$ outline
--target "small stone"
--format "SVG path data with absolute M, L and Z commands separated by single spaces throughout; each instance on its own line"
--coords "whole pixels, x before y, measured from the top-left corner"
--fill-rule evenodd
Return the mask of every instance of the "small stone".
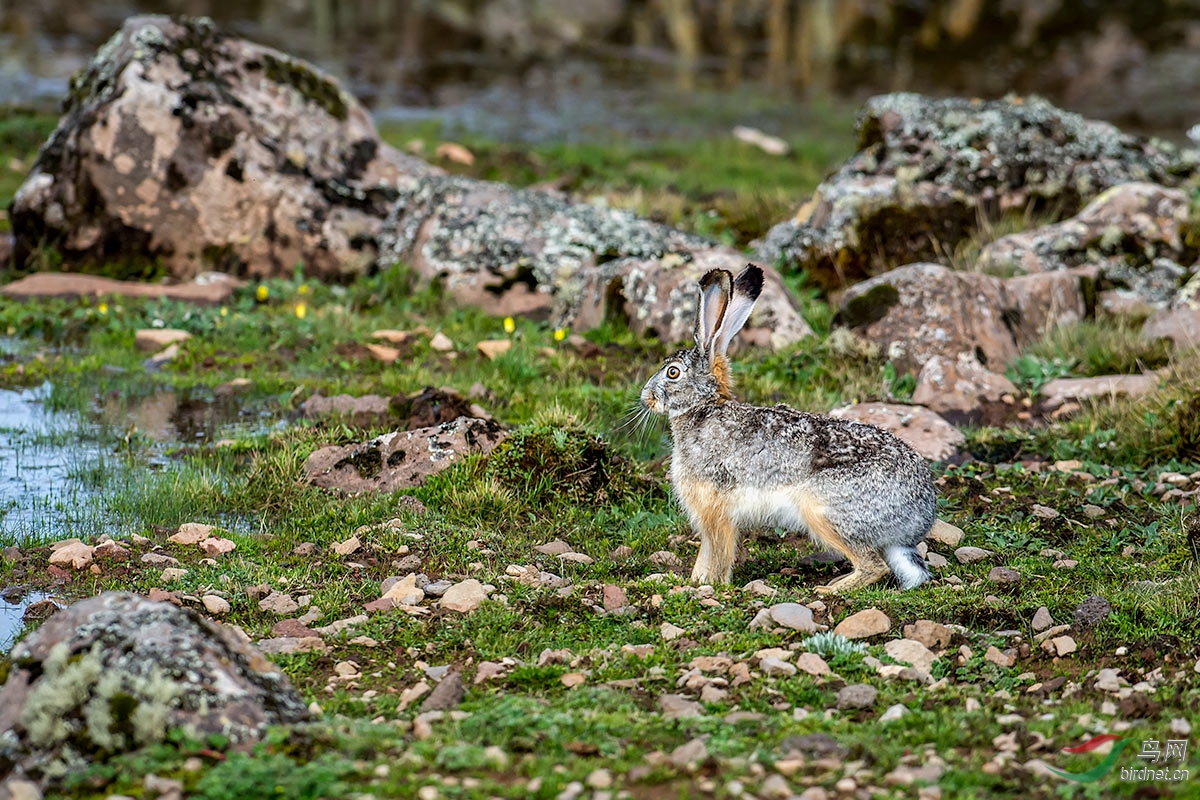
M 1104 508 L 1091 504 L 1085 504 L 1083 507 L 1083 513 L 1088 519 L 1095 520 L 1099 519 L 1105 516 L 1107 513 Z
M 431 338 L 429 344 L 430 348 L 438 352 L 448 352 L 454 349 L 454 343 L 443 333 L 439 331 Z
M 1105 668 L 1098 671 L 1094 681 L 1094 687 L 1098 690 L 1111 693 L 1117 693 L 1121 687 L 1121 683 L 1118 670 L 1110 668 Z
M 589 773 L 585 781 L 587 785 L 593 789 L 600 790 L 605 790 L 610 788 L 613 784 L 613 778 L 611 772 L 606 769 L 597 769 Z
M 588 565 L 594 563 L 594 559 L 583 553 L 570 552 L 557 555 L 560 561 Z
M 264 611 L 269 611 L 281 616 L 291 614 L 299 609 L 299 604 L 290 595 L 276 591 L 271 591 L 268 596 L 259 601 L 259 608 Z
M 417 576 L 414 572 L 397 581 L 382 594 L 381 599 L 390 599 L 397 605 L 406 605 L 410 606 L 417 605 L 423 601 L 425 596 L 423 589 L 417 587 Z
M 948 547 L 956 547 L 962 540 L 964 536 L 962 529 L 952 524 L 939 519 L 936 519 L 928 535 L 929 538 Z
M 867 708 L 874 704 L 878 694 L 875 688 L 867 684 L 852 684 L 844 687 L 837 693 L 837 709 L 843 710 Z
M 201 542 L 200 545 L 207 555 L 213 556 L 226 554 L 236 549 L 236 543 L 228 539 L 217 537 L 210 537 Z
M 695 738 L 674 749 L 668 759 L 672 766 L 680 770 L 693 771 L 708 759 L 708 752 L 704 741 L 699 738 Z
M 443 711 L 457 706 L 462 702 L 466 691 L 464 682 L 459 671 L 455 670 L 446 674 L 437 684 L 419 708 L 422 712 L 437 711 Z
M 759 665 L 759 669 L 766 675 L 770 677 L 790 676 L 795 675 L 797 671 L 797 667 L 789 663 L 778 658 L 768 657 L 760 660 Z
M 229 602 L 220 596 L 211 594 L 206 594 L 201 599 L 202 604 L 209 613 L 215 615 L 222 615 L 227 613 L 231 610 L 231 606 Z
M 875 608 L 869 608 L 852 615 L 844 619 L 835 627 L 834 632 L 849 639 L 866 638 L 885 633 L 891 628 L 891 621 L 883 612 Z
M 1021 576 L 1017 570 L 1005 567 L 994 567 L 989 572 L 987 578 L 990 582 L 1002 584 L 1011 585 L 1019 583 Z
M 1043 606 L 1038 608 L 1033 617 L 1031 623 L 1031 628 L 1035 633 L 1043 631 L 1052 626 L 1054 622 L 1047 607 Z
M 954 552 L 956 560 L 961 564 L 967 564 L 976 562 L 987 558 L 991 556 L 993 552 L 978 547 L 970 546 L 958 547 Z
M 163 569 L 160 578 L 160 583 L 166 584 L 180 580 L 188 574 L 188 570 L 180 568 L 170 567 Z
M 0 783 L 0 796 L 8 800 L 42 800 L 43 795 L 39 785 L 31 781 L 15 777 L 10 775 L 6 780 Z
M 796 668 L 801 671 L 813 676 L 822 676 L 831 674 L 831 669 L 822 657 L 815 653 L 806 652 L 797 655 L 795 664 Z
M 179 544 L 188 545 L 196 545 L 200 543 L 211 536 L 214 526 L 201 523 L 190 522 L 181 524 L 175 535 L 168 537 L 168 541 Z
M 442 608 L 465 613 L 475 611 L 487 597 L 489 593 L 479 581 L 474 579 L 467 579 L 450 587 L 441 598 L 440 604 Z
M 888 656 L 897 661 L 905 663 L 922 672 L 929 673 L 937 656 L 922 643 L 912 639 L 900 639 L 887 642 L 884 648 Z
M 886 709 L 884 713 L 880 715 L 879 722 L 886 723 L 896 721 L 902 718 L 908 711 L 907 707 L 902 704 L 895 704 Z
M 314 555 L 317 548 L 314 542 L 302 542 L 291 551 L 293 555 L 301 557 L 306 557 Z
M 508 339 L 499 339 L 497 340 L 485 340 L 478 342 L 476 346 L 479 352 L 489 360 L 494 360 L 510 350 L 512 346 L 512 340 Z
M 664 694 L 657 699 L 659 707 L 664 717 L 668 719 L 688 718 L 701 716 L 702 712 L 699 703 L 679 694 Z
M 337 555 L 346 556 L 354 553 L 362 547 L 361 542 L 357 536 L 353 536 L 344 541 L 335 543 L 332 549 Z
M 534 547 L 534 550 L 542 554 L 555 556 L 573 552 L 571 546 L 564 541 L 556 539 L 544 544 Z
M 1191 723 L 1185 718 L 1179 717 L 1172 719 L 1169 728 L 1171 733 L 1181 737 L 1187 737 L 1191 734 L 1193 727 Z
M 391 364 L 399 359 L 401 352 L 398 348 L 373 343 L 369 343 L 364 346 L 368 353 L 374 360 L 384 364 Z
M 49 558 L 49 563 L 56 566 L 70 566 L 77 570 L 82 570 L 92 564 L 94 548 L 81 542 L 77 539 L 67 541 L 54 549 Z
M 1060 657 L 1068 655 L 1074 652 L 1078 649 L 1076 642 L 1072 637 L 1066 635 L 1052 638 L 1042 643 L 1042 648 Z
M 1003 668 L 1011 668 L 1015 663 L 1015 658 L 1004 653 L 994 646 L 989 646 L 984 655 L 984 659 Z
M 660 627 L 660 634 L 665 641 L 672 641 L 683 635 L 687 631 L 668 622 L 663 622 Z
M 191 338 L 191 334 L 184 330 L 164 328 L 139 329 L 135 333 L 135 347 L 144 352 L 156 352 L 171 345 Z
M 818 629 L 813 619 L 813 611 L 806 606 L 796 603 L 781 603 L 770 607 L 769 611 L 771 619 L 780 626 L 804 633 L 815 633 Z
M 903 631 L 905 637 L 919 642 L 929 649 L 943 649 L 949 646 L 953 633 L 951 629 L 945 625 L 929 620 L 918 620 L 914 623 L 904 626 Z
M 1075 568 L 1078 564 L 1078 560 L 1068 559 L 1061 559 L 1053 562 L 1052 565 L 1053 569 L 1067 570 Z
M 629 602 L 626 593 L 622 587 L 611 584 L 607 584 L 603 587 L 602 594 L 602 605 L 606 611 L 611 611 L 628 606 Z
M 743 586 L 743 590 L 755 596 L 768 597 L 776 596 L 777 590 L 771 587 L 762 580 L 754 580 Z
M 611 550 L 610 557 L 615 561 L 622 561 L 630 558 L 633 554 L 633 549 L 627 545 L 621 545 Z
M 1060 516 L 1059 512 L 1052 508 L 1036 503 L 1031 506 L 1031 515 L 1040 519 L 1051 520 Z
M 937 569 L 941 569 L 947 566 L 949 562 L 945 557 L 938 553 L 933 552 L 929 552 L 926 557 L 927 564 L 930 568 Z
M 576 672 L 564 673 L 560 678 L 560 681 L 564 687 L 569 689 L 582 685 L 586 682 L 587 677 L 584 673 Z

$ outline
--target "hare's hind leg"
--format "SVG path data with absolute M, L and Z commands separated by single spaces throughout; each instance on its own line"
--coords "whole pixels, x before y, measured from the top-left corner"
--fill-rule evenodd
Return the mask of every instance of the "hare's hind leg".
M 812 503 L 807 503 L 801 506 L 801 514 L 810 532 L 821 544 L 841 554 L 851 562 L 853 569 L 851 573 L 837 578 L 829 584 L 815 587 L 815 591 L 820 594 L 846 591 L 863 587 L 875 583 L 889 573 L 889 568 L 880 554 L 874 551 L 864 551 L 851 548 L 843 538 L 835 526 L 824 514 L 820 506 Z

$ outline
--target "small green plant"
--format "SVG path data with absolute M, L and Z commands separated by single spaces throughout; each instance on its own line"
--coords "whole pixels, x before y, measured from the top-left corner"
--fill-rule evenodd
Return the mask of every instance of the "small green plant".
M 1062 357 L 1044 358 L 1031 354 L 1023 354 L 1013 361 L 1006 371 L 1006 376 L 1027 394 L 1034 397 L 1044 385 L 1054 379 L 1067 377 L 1071 375 L 1076 362 Z
M 834 658 L 866 653 L 866 646 L 860 642 L 853 641 L 837 633 L 826 631 L 809 636 L 800 642 L 802 648 L 826 658 Z

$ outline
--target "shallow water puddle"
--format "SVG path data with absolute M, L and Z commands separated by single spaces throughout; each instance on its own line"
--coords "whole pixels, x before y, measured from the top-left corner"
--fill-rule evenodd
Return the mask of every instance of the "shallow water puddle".
M 0 532 L 19 540 L 35 533 L 51 534 L 62 528 L 65 521 L 80 513 L 94 495 L 78 478 L 101 457 L 96 443 L 86 440 L 81 422 L 72 415 L 48 410 L 45 405 L 51 391 L 50 383 L 38 387 L 21 390 L 0 390 Z
M 21 596 L 8 592 L 0 592 L 0 652 L 7 652 L 13 644 L 16 637 L 22 630 L 25 623 L 24 616 L 27 609 L 34 604 L 50 598 L 48 594 L 43 592 L 33 591 Z

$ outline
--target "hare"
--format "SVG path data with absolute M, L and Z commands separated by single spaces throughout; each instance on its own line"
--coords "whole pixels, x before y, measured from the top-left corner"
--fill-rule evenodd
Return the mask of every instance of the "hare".
M 932 475 L 924 459 L 898 438 L 872 425 L 798 411 L 787 406 L 759 407 L 737 401 L 733 396 L 727 349 L 732 338 L 746 323 L 763 286 L 763 271 L 751 263 L 734 279 L 728 270 L 712 270 L 701 278 L 694 348 L 672 354 L 642 388 L 641 402 L 648 411 L 667 415 L 672 439 L 671 480 L 675 495 L 702 541 L 691 578 L 694 583 L 729 583 L 740 531 L 764 526 L 806 531 L 819 544 L 850 559 L 854 571 L 815 589 L 819 592 L 840 592 L 868 586 L 892 571 L 903 589 L 915 588 L 930 578 L 925 562 L 915 548 L 934 525 L 936 503 Z

